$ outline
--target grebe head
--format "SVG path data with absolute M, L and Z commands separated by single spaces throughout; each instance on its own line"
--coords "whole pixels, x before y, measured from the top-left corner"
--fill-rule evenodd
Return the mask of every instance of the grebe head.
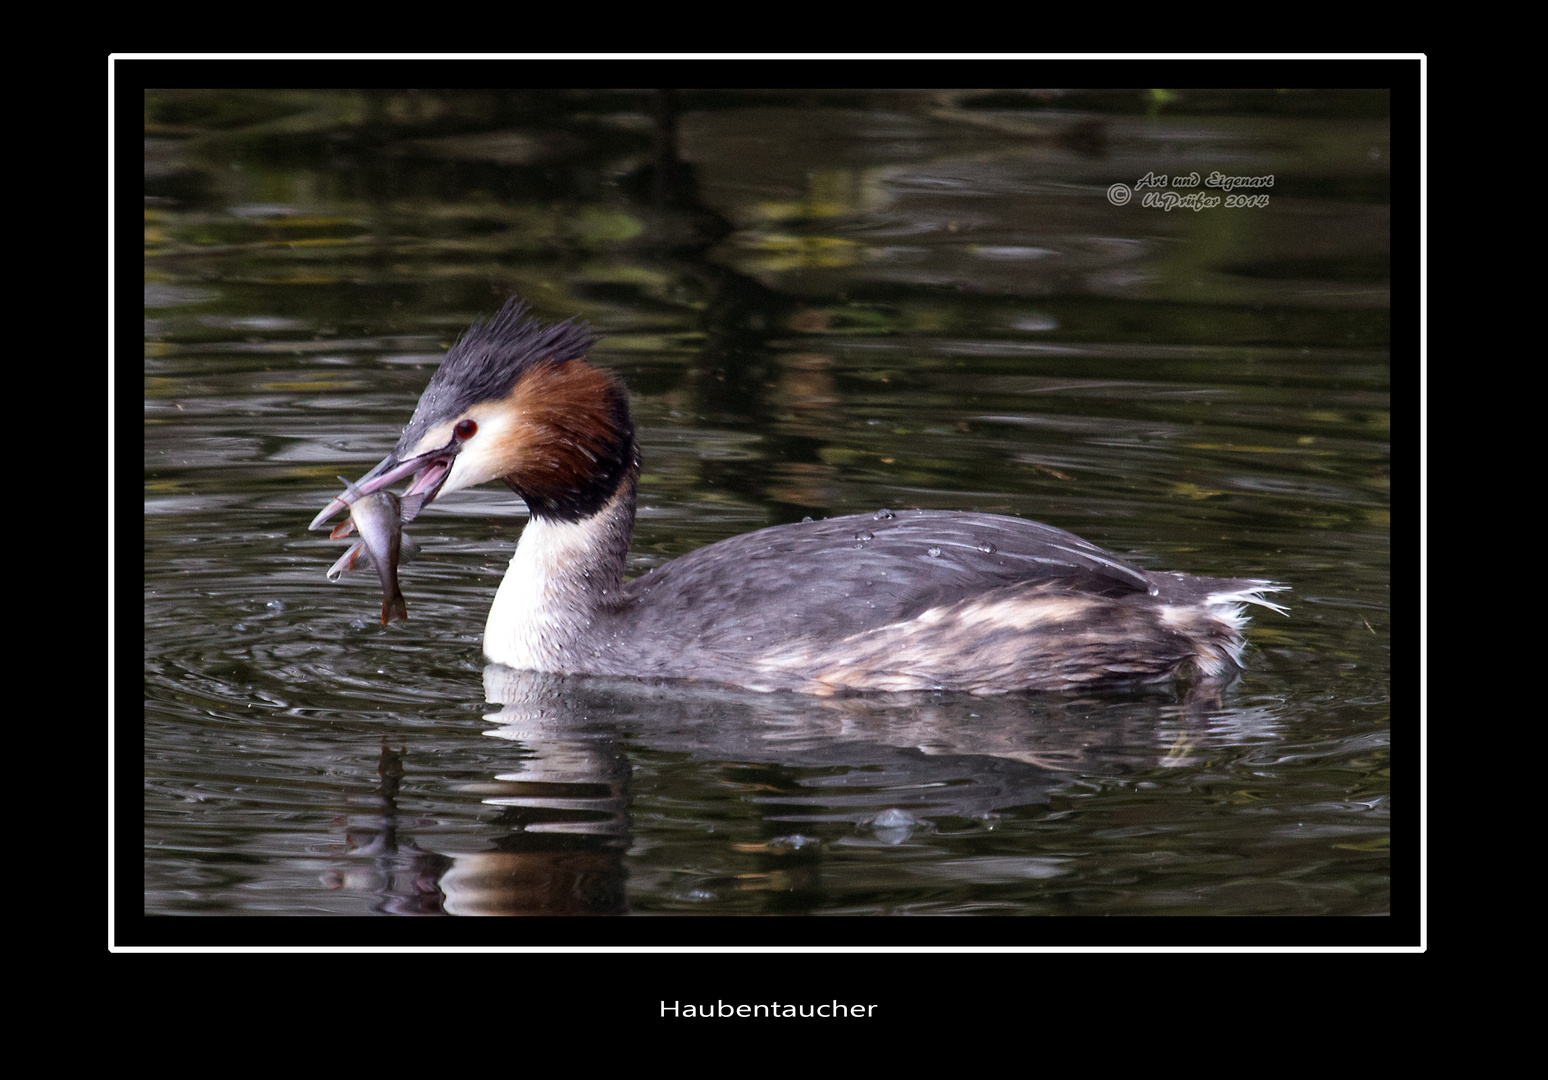
M 427 387 L 393 451 L 358 482 L 356 496 L 369 495 L 409 476 L 414 477 L 404 499 L 423 496 L 421 506 L 441 495 L 500 478 L 526 501 L 533 516 L 572 521 L 592 514 L 637 474 L 638 456 L 624 388 L 613 376 L 587 365 L 583 358 L 597 339 L 587 323 L 572 320 L 549 326 L 527 316 L 527 305 L 513 298 L 490 320 L 474 324 L 449 351 Z M 312 523 L 314 530 L 347 506 L 345 499 L 335 498 Z

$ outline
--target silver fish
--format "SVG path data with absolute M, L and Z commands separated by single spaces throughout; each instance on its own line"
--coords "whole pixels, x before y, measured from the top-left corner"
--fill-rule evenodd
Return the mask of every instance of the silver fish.
M 402 532 L 402 526 L 416 516 L 423 501 L 422 495 L 402 498 L 386 489 L 366 496 L 348 480 L 340 477 L 347 489 L 347 494 L 339 499 L 350 507 L 350 517 L 330 532 L 330 539 L 338 539 L 357 529 L 360 537 L 327 572 L 328 580 L 336 580 L 345 572 L 374 565 L 380 578 L 383 594 L 382 625 L 387 625 L 391 616 L 407 620 L 407 607 L 398 580 L 398 567 L 418 552 L 418 546 Z

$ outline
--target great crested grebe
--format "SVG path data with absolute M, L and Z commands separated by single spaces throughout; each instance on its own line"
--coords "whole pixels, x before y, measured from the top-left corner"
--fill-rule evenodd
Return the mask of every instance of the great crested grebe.
M 473 325 L 446 354 L 391 454 L 359 480 L 353 500 L 411 476 L 404 521 L 439 495 L 501 479 L 528 505 L 530 516 L 487 618 L 483 652 L 496 663 L 540 672 L 710 680 L 755 689 L 811 692 L 950 690 L 989 693 L 1164 681 L 1175 676 L 1222 677 L 1240 669 L 1246 602 L 1285 612 L 1263 595 L 1285 587 L 1265 580 L 1197 577 L 1137 569 L 1069 532 L 1018 518 L 969 512 L 887 511 L 776 526 L 710 544 L 625 583 L 623 570 L 634 527 L 639 454 L 623 384 L 583 361 L 596 338 L 586 323 L 541 324 L 513 297 L 493 319 Z M 347 505 L 336 497 L 311 525 L 316 529 Z

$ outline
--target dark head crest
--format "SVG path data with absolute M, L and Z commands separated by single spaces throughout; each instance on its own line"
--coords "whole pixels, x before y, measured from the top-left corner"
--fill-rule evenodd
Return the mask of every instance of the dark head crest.
M 599 338 L 587 322 L 571 319 L 548 325 L 528 315 L 529 306 L 513 296 L 493 318 L 474 323 L 448 352 L 424 392 L 399 446 L 411 446 L 425 430 L 456 416 L 478 402 L 503 398 L 534 365 L 556 364 L 584 357 Z

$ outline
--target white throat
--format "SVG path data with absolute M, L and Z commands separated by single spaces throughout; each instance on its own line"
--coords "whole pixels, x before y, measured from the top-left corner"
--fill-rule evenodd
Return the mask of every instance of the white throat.
M 623 581 L 624 561 L 632 534 L 634 510 L 632 485 L 626 484 L 593 516 L 572 522 L 533 517 L 525 527 L 490 610 L 485 630 L 484 651 L 489 660 L 514 668 L 560 673 L 593 670 L 580 657 L 590 657 L 595 648 L 587 648 L 587 636 L 600 612 L 618 602 Z

